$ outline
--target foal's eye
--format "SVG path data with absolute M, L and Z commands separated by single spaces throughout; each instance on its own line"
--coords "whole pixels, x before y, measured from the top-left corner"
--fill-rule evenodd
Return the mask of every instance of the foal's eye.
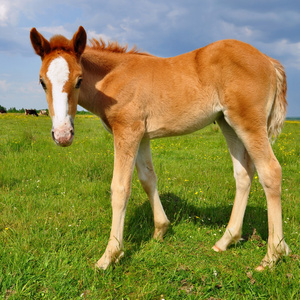
M 81 85 L 82 81 L 82 80 L 81 76 L 80 79 L 79 77 L 75 86 L 76 89 L 79 89 Z
M 43 79 L 40 79 L 40 83 L 42 86 L 45 91 L 46 89 L 46 85 Z

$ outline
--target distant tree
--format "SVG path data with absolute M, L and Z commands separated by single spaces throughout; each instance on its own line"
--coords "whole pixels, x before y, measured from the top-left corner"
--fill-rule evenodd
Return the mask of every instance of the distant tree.
M 81 111 L 77 111 L 76 114 L 79 115 L 92 115 L 92 113 L 88 111 L 83 110 Z
M 8 112 L 11 113 L 24 113 L 25 111 L 25 109 L 24 108 L 18 109 L 14 108 L 16 107 L 12 107 L 8 109 Z
M 10 108 L 8 110 L 9 113 L 16 113 L 19 111 L 14 107 Z
M 6 108 L 4 106 L 0 105 L 0 110 L 2 110 L 6 111 Z

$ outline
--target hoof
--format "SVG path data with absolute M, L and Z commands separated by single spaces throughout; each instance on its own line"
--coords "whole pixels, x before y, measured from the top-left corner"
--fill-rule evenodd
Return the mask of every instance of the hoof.
M 223 251 L 220 249 L 215 245 L 211 248 L 216 252 L 222 253 L 221 252 Z
M 107 257 L 105 254 L 99 259 L 95 265 L 95 268 L 98 269 L 105 270 L 113 263 L 117 263 L 124 255 L 124 251 L 122 251 L 112 259 L 111 257 Z
M 115 260 L 114 262 L 117 263 L 121 260 L 120 259 L 124 256 L 124 252 L 123 250 Z
M 101 270 L 105 270 L 109 267 L 110 263 L 102 263 L 100 260 L 95 264 L 95 268 Z
M 163 241 L 163 238 L 169 227 L 170 223 L 169 221 L 164 224 L 162 225 L 156 225 L 154 233 L 153 238 L 160 241 Z
M 259 265 L 255 270 L 259 272 L 261 272 L 265 270 L 265 267 L 261 265 Z

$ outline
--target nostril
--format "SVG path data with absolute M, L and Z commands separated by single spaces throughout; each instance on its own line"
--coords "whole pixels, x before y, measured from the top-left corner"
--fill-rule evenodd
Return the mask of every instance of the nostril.
M 72 142 L 74 137 L 74 128 L 69 126 L 68 128 L 55 128 L 53 127 L 51 131 L 52 138 L 57 145 L 64 147 L 71 145 Z

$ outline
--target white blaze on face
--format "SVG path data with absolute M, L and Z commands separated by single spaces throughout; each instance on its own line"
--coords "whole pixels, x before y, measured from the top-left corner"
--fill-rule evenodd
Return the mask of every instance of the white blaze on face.
M 53 60 L 50 64 L 48 68 L 47 75 L 51 83 L 52 87 L 52 102 L 54 114 L 52 117 L 52 134 L 53 138 L 57 144 L 63 146 L 67 146 L 71 144 L 73 139 L 74 134 L 73 121 L 72 117 L 68 113 L 69 108 L 68 105 L 68 94 L 63 91 L 66 83 L 69 79 L 70 70 L 67 61 L 62 57 L 58 57 Z
M 53 109 L 55 115 L 53 121 L 53 126 L 58 126 L 65 122 L 65 120 L 68 114 L 68 96 L 66 92 L 63 92 L 64 85 L 68 81 L 69 77 L 69 73 L 70 73 L 68 64 L 66 60 L 62 57 L 58 57 L 51 62 L 48 69 L 47 75 L 52 85 L 52 89 Z

